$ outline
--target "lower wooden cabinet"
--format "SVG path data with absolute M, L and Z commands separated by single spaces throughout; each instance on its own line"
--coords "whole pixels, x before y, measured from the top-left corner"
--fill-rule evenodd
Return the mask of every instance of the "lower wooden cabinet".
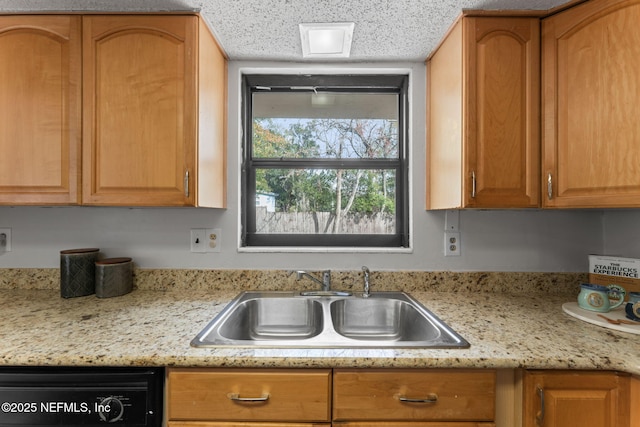
M 334 371 L 333 400 L 333 421 L 460 421 L 489 422 L 495 420 L 495 401 L 496 375 L 494 370 L 437 370 L 378 370 L 338 369 Z
M 630 405 L 630 413 L 631 427 L 640 427 L 640 377 L 633 376 L 631 380 L 631 384 L 630 397 L 629 402 L 635 402 Z
M 223 422 L 176 422 L 168 421 L 168 427 L 330 427 L 331 423 L 277 423 L 279 422 L 272 423 L 250 422 L 229 422 L 231 421 Z M 448 427 L 459 427 L 457 426 L 445 426 Z
M 339 426 L 346 427 L 496 427 L 496 424 L 492 423 L 460 422 L 400 422 L 396 421 L 378 422 L 362 421 L 360 422 L 334 422 L 332 426 L 339 427 Z
M 330 397 L 331 369 L 278 370 L 254 369 L 168 369 L 168 381 L 167 416 L 171 427 L 192 425 L 185 421 L 219 421 L 225 426 L 245 425 L 237 422 L 252 422 L 251 426 L 258 426 L 265 422 L 288 423 L 312 423 L 307 425 L 330 422 Z
M 367 426 L 390 427 L 495 427 L 496 372 L 492 370 L 435 369 L 431 370 L 368 369 L 215 369 L 169 368 L 167 375 L 167 415 L 169 427 L 299 427 L 326 426 L 363 427 Z
M 523 386 L 524 404 L 523 427 L 622 427 L 637 426 L 638 420 L 631 424 L 630 415 L 630 375 L 621 373 L 598 371 L 527 371 L 524 375 Z
M 454 369 L 251 369 L 167 368 L 167 427 L 486 427 L 640 427 L 640 378 L 628 374 L 608 371 Z

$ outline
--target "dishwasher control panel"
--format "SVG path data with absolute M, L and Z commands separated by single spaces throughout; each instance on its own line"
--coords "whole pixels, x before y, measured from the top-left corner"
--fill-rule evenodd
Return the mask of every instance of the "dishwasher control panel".
M 10 368 L 0 370 L 0 426 L 103 426 L 107 425 L 137 427 L 160 426 L 162 421 L 162 400 L 164 373 L 162 369 L 117 369 L 113 368 L 91 369 L 68 368 L 64 369 L 34 368 L 17 369 Z

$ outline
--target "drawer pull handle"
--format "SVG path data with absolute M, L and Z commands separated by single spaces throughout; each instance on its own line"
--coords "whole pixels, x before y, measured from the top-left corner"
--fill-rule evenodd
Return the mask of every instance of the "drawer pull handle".
M 401 395 L 397 396 L 397 398 L 400 402 L 413 403 L 421 403 L 432 404 L 437 402 L 438 398 L 437 394 L 433 393 L 431 393 L 425 398 L 409 398 Z
M 269 393 L 265 394 L 264 394 L 260 397 L 242 397 L 237 393 L 231 393 L 227 394 L 227 396 L 230 400 L 238 402 L 266 402 L 270 397 Z

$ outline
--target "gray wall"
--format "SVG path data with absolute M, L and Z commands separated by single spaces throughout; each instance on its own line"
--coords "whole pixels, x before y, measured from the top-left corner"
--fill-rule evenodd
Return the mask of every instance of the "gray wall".
M 411 71 L 412 120 L 411 124 L 413 251 L 403 253 L 303 252 L 271 253 L 238 251 L 239 160 L 240 156 L 239 77 L 240 70 L 287 67 L 290 71 L 309 70 L 309 65 L 231 62 L 229 69 L 228 165 L 228 210 L 184 208 L 30 207 L 0 207 L 0 228 L 12 227 L 12 251 L 0 255 L 0 267 L 58 267 L 60 250 L 83 247 L 99 247 L 105 256 L 130 256 L 141 268 L 266 269 L 310 268 L 357 269 L 364 264 L 375 270 L 531 271 L 578 272 L 587 270 L 587 255 L 591 253 L 605 253 L 640 257 L 640 235 L 638 230 L 628 239 L 627 226 L 631 227 L 640 217 L 637 211 L 545 211 L 541 210 L 491 211 L 462 211 L 460 217 L 462 257 L 443 257 L 444 212 L 425 212 L 425 69 L 424 64 L 357 65 L 378 68 L 395 67 Z M 192 254 L 189 249 L 189 232 L 190 228 L 221 228 L 221 253 Z M 333 66 L 343 72 L 345 67 Z
M 638 210 L 634 209 L 632 210 L 610 210 L 605 213 L 603 226 L 604 232 L 604 242 L 603 246 L 605 254 L 640 259 L 640 214 Z

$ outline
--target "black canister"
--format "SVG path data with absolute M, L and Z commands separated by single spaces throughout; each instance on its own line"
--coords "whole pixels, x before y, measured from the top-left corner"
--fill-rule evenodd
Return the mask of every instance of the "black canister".
M 61 297 L 66 298 L 79 297 L 95 293 L 95 263 L 98 259 L 99 248 L 85 248 L 83 249 L 76 249 L 64 250 L 60 252 L 60 285 Z
M 95 279 L 96 283 L 95 290 L 96 296 L 100 298 L 106 298 L 124 295 L 132 291 L 133 283 L 133 263 L 131 258 L 122 257 L 120 258 L 109 258 L 96 262 Z

